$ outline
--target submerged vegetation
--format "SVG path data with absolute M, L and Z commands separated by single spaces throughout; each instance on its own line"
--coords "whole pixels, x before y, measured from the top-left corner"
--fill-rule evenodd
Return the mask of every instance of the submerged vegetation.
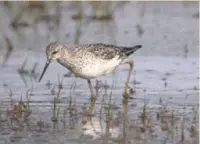
M 34 104 L 31 100 L 31 95 L 35 93 L 29 89 L 26 93 L 25 99 L 21 98 L 21 101 L 13 100 L 12 96 L 14 93 L 10 92 L 10 101 L 2 101 L 4 104 L 9 102 L 11 104 L 0 108 L 0 129 L 2 133 L 8 128 L 12 131 L 24 131 L 53 132 L 61 132 L 68 133 L 69 130 L 76 130 L 79 137 L 78 141 L 83 141 L 88 138 L 84 138 L 88 133 L 92 139 L 101 138 L 104 142 L 109 141 L 125 143 L 135 142 L 139 143 L 143 141 L 147 143 L 156 143 L 156 137 L 163 137 L 163 142 L 168 143 L 171 141 L 175 141 L 181 144 L 186 143 L 198 143 L 198 130 L 197 107 L 193 108 L 194 117 L 189 118 L 168 108 L 170 107 L 166 105 L 161 105 L 159 109 L 155 110 L 148 107 L 148 102 L 141 107 L 141 111 L 134 113 L 134 107 L 132 107 L 126 99 L 123 103 L 123 106 L 117 106 L 113 100 L 112 92 L 110 90 L 107 95 L 105 87 L 102 87 L 103 92 L 98 98 L 101 103 L 95 105 L 96 101 L 92 101 L 88 106 L 79 106 L 73 98 L 73 92 L 76 84 L 74 83 L 71 87 L 69 95 L 69 99 L 67 103 L 60 101 L 60 95 L 61 87 L 56 87 L 57 91 L 51 104 L 52 114 L 45 117 L 42 116 L 42 113 L 38 112 L 36 114 L 33 105 Z M 94 112 L 94 109 L 98 110 L 97 106 L 100 106 L 99 111 Z M 80 130 L 81 136 L 79 133 Z

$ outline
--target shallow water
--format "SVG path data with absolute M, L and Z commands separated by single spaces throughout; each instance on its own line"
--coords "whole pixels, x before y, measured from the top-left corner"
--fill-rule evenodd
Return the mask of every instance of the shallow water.
M 198 58 L 199 54 L 198 49 L 198 20 L 194 16 L 198 10 L 197 3 L 170 2 L 160 3 L 150 3 L 128 2 L 117 8 L 114 12 L 115 20 L 107 22 L 96 21 L 92 22 L 84 21 L 81 29 L 82 33 L 78 43 L 101 42 L 122 45 L 134 45 L 140 43 L 144 47 L 129 58 L 135 61 L 134 70 L 130 84 L 130 97 L 128 101 L 125 101 L 122 96 L 122 92 L 128 71 L 128 65 L 121 66 L 114 72 L 105 76 L 98 78 L 98 85 L 95 80 L 92 80 L 93 86 L 96 91 L 98 96 L 95 103 L 90 102 L 90 95 L 87 83 L 85 80 L 71 76 L 64 77 L 68 70 L 55 62 L 50 65 L 41 82 L 37 82 L 46 60 L 44 49 L 49 41 L 58 40 L 62 43 L 67 44 L 73 44 L 75 40 L 74 35 L 76 27 L 76 22 L 71 19 L 71 15 L 76 12 L 68 2 L 61 5 L 61 22 L 58 28 L 49 29 L 49 25 L 53 27 L 53 22 L 48 25 L 43 21 L 30 27 L 22 28 L 17 32 L 12 29 L 8 25 L 12 16 L 6 16 L 11 14 L 1 2 L 0 9 L 0 15 L 6 20 L 0 22 L 1 33 L 2 37 L 0 40 L 2 46 L 0 59 L 4 60 L 4 55 L 6 52 L 6 43 L 3 38 L 5 34 L 11 39 L 13 47 L 13 51 L 5 64 L 0 65 L 0 100 L 1 104 L 0 109 L 0 144 L 9 143 L 18 143 L 22 144 L 29 143 L 36 143 L 40 144 L 49 143 L 135 143 L 150 143 L 157 144 L 164 143 L 168 144 L 179 143 L 195 144 L 199 142 L 198 135 L 199 132 L 198 127 L 198 113 L 199 77 L 198 73 L 199 65 Z M 141 25 L 144 32 L 141 36 L 137 35 L 137 24 Z M 30 102 L 26 105 L 21 105 L 19 100 L 27 101 L 27 95 L 30 95 Z M 90 13 L 90 8 L 87 3 L 84 5 L 86 14 Z M 19 70 L 26 58 L 26 63 L 24 68 L 19 73 Z M 26 20 L 30 21 L 33 17 L 24 16 Z M 49 4 L 50 10 L 55 8 Z M 57 97 L 58 101 L 54 102 Z M 22 113 L 26 115 L 19 115 Z

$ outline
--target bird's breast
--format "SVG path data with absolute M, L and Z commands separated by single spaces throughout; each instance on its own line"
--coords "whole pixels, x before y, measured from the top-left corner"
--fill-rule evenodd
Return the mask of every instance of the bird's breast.
M 111 59 L 103 59 L 95 57 L 92 57 L 88 58 L 84 57 L 74 58 L 74 59 L 70 61 L 71 60 L 58 60 L 59 63 L 70 70 L 71 71 L 77 76 L 86 79 L 90 79 L 94 78 L 107 74 L 111 72 L 119 65 L 122 60 L 118 58 L 120 57 L 118 56 L 115 57 Z
M 89 62 L 85 63 L 85 65 L 81 67 L 81 71 L 77 73 L 82 77 L 88 79 L 94 78 L 107 74 L 111 72 L 120 64 L 121 60 L 120 58 L 119 60 L 117 56 L 116 58 L 114 58 L 110 60 L 94 59 Z

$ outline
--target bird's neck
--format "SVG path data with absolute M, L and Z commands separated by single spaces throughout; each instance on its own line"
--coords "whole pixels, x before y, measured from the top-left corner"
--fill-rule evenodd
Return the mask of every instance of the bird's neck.
M 72 58 L 70 57 L 72 57 L 70 53 L 70 50 L 66 48 L 62 49 L 60 52 L 60 56 L 57 60 L 60 64 L 68 68 L 71 67 L 73 62 L 72 63 Z

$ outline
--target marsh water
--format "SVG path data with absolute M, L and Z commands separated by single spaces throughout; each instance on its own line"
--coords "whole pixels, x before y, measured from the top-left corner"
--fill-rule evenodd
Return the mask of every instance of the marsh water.
M 0 2 L 0 58 L 1 62 L 0 71 L 0 144 L 7 144 L 11 143 L 20 144 L 48 144 L 52 143 L 67 144 L 83 143 L 88 144 L 96 143 L 167 144 L 199 144 L 199 118 L 198 110 L 199 104 L 199 77 L 198 73 L 199 65 L 199 27 L 198 2 L 47 2 L 26 2 Z M 97 97 L 97 101 L 90 101 L 90 92 L 86 80 L 74 77 L 67 69 L 55 62 L 50 65 L 40 84 L 38 80 L 46 60 L 45 48 L 51 41 L 58 41 L 62 44 L 69 45 L 103 42 L 103 43 L 127 46 L 142 44 L 142 48 L 129 57 L 135 61 L 134 70 L 129 87 L 129 99 L 124 99 L 122 93 L 128 71 L 128 65 L 119 66 L 113 73 L 91 80 Z

